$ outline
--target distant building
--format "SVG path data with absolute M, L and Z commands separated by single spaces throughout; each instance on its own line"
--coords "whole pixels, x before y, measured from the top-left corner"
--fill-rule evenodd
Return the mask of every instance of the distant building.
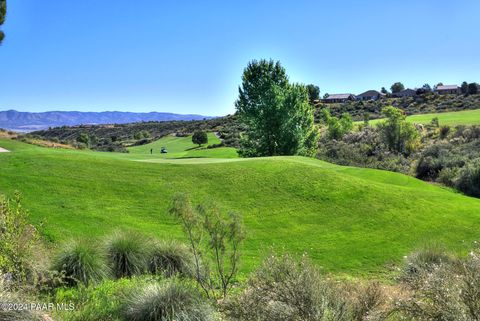
M 435 90 L 438 94 L 459 94 L 461 93 L 461 89 L 459 86 L 455 85 L 440 85 L 442 86 L 437 86 Z
M 398 97 L 396 98 L 407 97 L 413 97 L 417 95 L 417 94 L 416 90 L 410 89 L 406 89 L 396 93 L 392 93 L 392 97 Z
M 375 90 L 370 90 L 356 96 L 356 100 L 362 101 L 369 100 L 377 100 L 386 96 L 380 92 Z
M 323 99 L 323 102 L 326 103 L 342 103 L 355 100 L 355 96 L 352 94 L 331 94 L 333 95 L 329 95 L 327 98 Z

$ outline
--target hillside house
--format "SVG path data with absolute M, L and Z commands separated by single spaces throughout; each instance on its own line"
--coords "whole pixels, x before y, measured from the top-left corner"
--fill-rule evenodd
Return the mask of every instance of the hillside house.
M 326 103 L 342 103 L 355 100 L 355 96 L 352 94 L 331 94 L 333 95 L 329 95 L 327 98 L 323 99 L 323 102 Z
M 356 100 L 360 101 L 377 100 L 382 98 L 386 96 L 380 92 L 375 90 L 370 90 L 356 96 Z
M 417 94 L 416 90 L 410 89 L 405 89 L 405 90 L 395 93 L 392 94 L 392 97 L 402 98 L 403 97 L 413 97 L 417 95 Z
M 440 85 L 442 86 L 437 86 L 435 90 L 438 94 L 459 94 L 461 93 L 461 89 L 459 86 L 455 85 Z

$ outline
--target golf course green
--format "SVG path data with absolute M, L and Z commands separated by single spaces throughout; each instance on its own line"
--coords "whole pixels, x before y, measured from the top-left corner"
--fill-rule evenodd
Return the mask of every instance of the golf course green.
M 152 144 L 156 150 L 165 145 L 169 150 L 168 157 L 189 157 L 181 159 L 166 158 L 159 153 L 150 156 L 148 145 L 132 148 L 128 154 L 44 148 L 6 139 L 0 139 L 0 145 L 11 153 L 0 153 L 0 194 L 11 196 L 17 190 L 22 193 L 24 206 L 29 210 L 31 219 L 51 245 L 56 246 L 72 238 L 98 239 L 118 229 L 131 229 L 163 239 L 175 238 L 183 240 L 184 236 L 178 222 L 167 213 L 174 193 L 188 193 L 195 203 L 213 200 L 222 208 L 242 213 L 246 227 L 247 238 L 243 248 L 241 271 L 243 275 L 253 270 L 270 248 L 299 254 L 308 253 L 315 262 L 327 271 L 340 275 L 363 276 L 387 272 L 392 263 L 398 263 L 404 255 L 425 243 L 438 242 L 457 252 L 466 251 L 474 240 L 480 237 L 480 200 L 400 174 L 378 170 L 338 166 L 314 159 L 300 157 L 240 158 L 216 158 L 216 148 L 195 151 L 203 154 L 201 158 L 191 158 L 191 146 L 182 138 L 170 137 Z M 229 149 L 221 149 L 220 154 L 234 156 Z

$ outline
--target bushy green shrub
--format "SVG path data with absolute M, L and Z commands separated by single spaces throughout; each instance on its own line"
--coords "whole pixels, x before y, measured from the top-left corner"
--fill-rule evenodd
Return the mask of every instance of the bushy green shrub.
M 480 197 L 480 161 L 475 162 L 477 163 L 469 164 L 460 170 L 458 177 L 455 184 L 456 188 L 466 194 L 472 196 L 476 197 Z
M 321 112 L 323 112 L 323 118 L 327 126 L 327 136 L 331 139 L 339 140 L 353 129 L 353 122 L 350 114 L 346 113 L 342 114 L 340 118 L 335 117 L 331 115 L 329 109 L 325 109 Z
M 392 153 L 382 141 L 379 131 L 374 127 L 366 126 L 358 131 L 354 131 L 343 136 L 341 140 L 331 140 L 325 134 L 322 138 L 319 145 L 319 149 L 318 158 L 341 165 L 374 168 L 387 170 L 405 173 L 409 173 L 411 160 L 401 154 Z
M 155 241 L 150 246 L 149 252 L 147 257 L 148 271 L 154 274 L 162 274 L 168 277 L 171 277 L 177 275 L 185 277 L 193 277 L 195 273 L 194 268 L 193 256 L 188 247 L 180 243 L 172 241 L 168 242 L 164 241 L 163 242 Z
M 392 151 L 406 155 L 410 154 L 418 148 L 420 141 L 420 136 L 414 125 L 406 121 L 406 114 L 401 110 L 392 106 L 389 106 L 382 109 L 382 113 L 387 119 L 383 122 L 379 123 L 378 127 L 381 133 L 384 142 Z
M 450 187 L 454 187 L 455 185 L 456 178 L 458 175 L 458 168 L 443 168 L 439 173 L 438 177 L 438 181 L 443 184 Z
M 424 179 L 432 179 L 434 180 L 437 176 L 438 178 L 439 173 L 443 168 L 443 166 L 440 160 L 431 156 L 421 157 L 416 168 L 416 174 L 417 178 Z
M 64 246 L 54 259 L 52 269 L 61 273 L 63 272 L 65 276 L 65 281 L 67 284 L 74 285 L 81 283 L 85 285 L 98 282 L 105 278 L 108 274 L 105 259 L 99 251 L 89 243 L 78 241 L 74 241 Z
M 134 135 L 134 139 L 138 140 L 146 138 L 149 138 L 150 137 L 150 133 L 149 132 L 145 130 L 141 130 L 141 131 L 135 133 Z
M 170 280 L 162 282 L 150 284 L 139 290 L 134 292 L 126 302 L 123 314 L 125 320 L 134 321 L 206 321 L 214 320 L 213 310 L 205 300 L 200 295 L 196 289 L 186 283 L 176 280 Z
M 147 257 L 147 249 L 146 247 L 147 243 L 142 235 L 132 232 L 117 232 L 107 239 L 105 248 L 108 265 L 111 270 L 114 277 L 119 278 L 142 274 L 146 271 Z

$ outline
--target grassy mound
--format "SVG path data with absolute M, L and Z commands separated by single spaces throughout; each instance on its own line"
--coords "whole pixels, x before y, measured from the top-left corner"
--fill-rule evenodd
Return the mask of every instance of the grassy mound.
M 183 240 L 184 236 L 176 220 L 166 212 L 175 192 L 188 192 L 196 204 L 212 198 L 222 207 L 243 213 L 247 232 L 241 271 L 245 273 L 254 270 L 269 247 L 296 253 L 308 252 L 310 257 L 328 271 L 356 275 L 384 272 L 386 264 L 398 261 L 405 255 L 427 241 L 444 244 L 453 251 L 464 251 L 473 240 L 480 238 L 480 201 L 404 175 L 384 171 L 337 166 L 313 159 L 298 157 L 281 157 L 250 159 L 210 159 L 164 160 L 159 156 L 48 149 L 8 140 L 0 140 L 0 146 L 13 152 L 0 154 L 0 193 L 12 194 L 14 190 L 20 190 L 24 196 L 24 207 L 29 208 L 35 224 L 44 223 L 46 237 L 54 241 L 66 240 L 72 237 L 99 238 L 121 227 L 137 230 L 153 236 Z

